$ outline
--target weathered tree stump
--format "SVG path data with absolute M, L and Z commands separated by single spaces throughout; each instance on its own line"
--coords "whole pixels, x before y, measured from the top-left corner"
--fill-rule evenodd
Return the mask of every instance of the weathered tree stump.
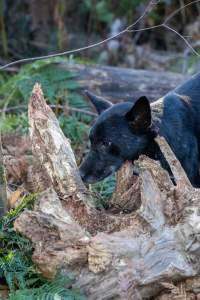
M 40 163 L 49 183 L 49 188 L 40 192 L 33 211 L 26 210 L 19 216 L 14 225 L 16 230 L 32 241 L 34 246 L 33 260 L 38 268 L 45 276 L 51 278 L 59 269 L 64 276 L 70 272 L 75 275 L 76 279 L 74 286 L 78 287 L 91 299 L 148 299 L 156 296 L 163 291 L 171 295 L 171 300 L 175 296 L 181 295 L 177 282 L 186 282 L 189 278 L 200 275 L 200 223 L 199 204 L 200 191 L 192 187 L 185 173 L 165 140 L 160 136 L 156 140 L 170 166 L 175 179 L 175 186 L 166 171 L 162 169 L 159 163 L 142 155 L 137 162 L 140 170 L 140 177 L 132 178 L 129 164 L 125 169 L 120 170 L 123 184 L 116 187 L 116 191 L 120 191 L 120 195 L 115 192 L 112 198 L 112 207 L 121 208 L 113 214 L 113 210 L 97 210 L 93 204 L 92 196 L 81 181 L 74 156 L 69 141 L 62 132 L 54 114 L 45 102 L 40 86 L 36 84 L 30 97 L 29 111 L 30 136 L 32 143 L 33 155 Z M 199 284 L 189 290 L 198 293 Z M 183 299 L 189 299 L 186 292 Z

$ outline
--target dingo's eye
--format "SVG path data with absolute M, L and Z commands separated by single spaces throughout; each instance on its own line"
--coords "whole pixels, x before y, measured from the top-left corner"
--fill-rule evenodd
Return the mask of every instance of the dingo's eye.
M 102 144 L 104 147 L 109 147 L 113 144 L 109 141 L 103 141 Z
M 103 141 L 102 144 L 102 148 L 107 152 L 110 154 L 115 155 L 119 155 L 120 152 L 118 147 L 111 142 L 109 141 Z

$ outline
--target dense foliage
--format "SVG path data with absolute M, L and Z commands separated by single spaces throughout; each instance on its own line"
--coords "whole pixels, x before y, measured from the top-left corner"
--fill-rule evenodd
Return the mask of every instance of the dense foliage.
M 8 114 L 3 114 L 0 123 L 1 130 L 4 132 L 10 132 L 17 129 L 24 134 L 28 132 L 27 111 L 27 102 L 33 86 L 36 82 L 40 83 L 44 92 L 44 96 L 48 99 L 49 103 L 59 107 L 59 105 L 66 105 L 66 111 L 68 106 L 72 106 L 76 108 L 88 109 L 88 105 L 80 94 L 75 91 L 79 86 L 74 79 L 74 75 L 64 69 L 57 69 L 55 65 L 65 61 L 64 59 L 57 58 L 52 61 L 52 60 L 39 61 L 21 68 L 17 75 L 11 76 L 1 75 L 0 96 L 2 100 L 0 106 L 5 112 L 7 108 L 9 112 Z M 82 140 L 84 133 L 86 133 L 88 129 L 88 125 L 91 120 L 91 117 L 78 113 L 72 114 L 66 118 L 66 113 L 63 109 L 61 110 L 56 108 L 56 110 L 60 124 L 63 130 L 73 142 L 73 144 L 79 144 L 84 140 Z M 9 107 L 13 107 L 14 105 L 15 111 L 9 110 Z
M 17 59 L 24 57 L 28 57 L 60 50 L 74 48 L 82 46 L 90 41 L 105 37 L 109 34 L 110 26 L 115 19 L 119 18 L 124 25 L 133 23 L 142 13 L 148 2 L 147 0 L 86 0 L 80 1 L 76 0 L 64 1 L 66 0 L 45 1 L 47 0 L 38 1 L 14 0 L 16 1 L 0 0 L 0 36 L 2 43 L 0 54 L 5 59 L 9 57 Z M 142 32 L 138 37 L 138 33 L 131 35 L 133 44 L 140 45 L 149 43 L 151 47 L 159 49 L 169 50 L 180 49 L 180 44 L 185 47 L 179 39 L 174 39 L 174 34 L 166 31 L 155 30 L 155 31 Z M 164 21 L 167 16 L 182 5 L 189 4 L 191 0 L 180 1 L 174 0 L 159 0 L 154 8 L 145 18 L 140 27 L 156 25 Z M 184 34 L 186 26 L 195 21 L 199 13 L 199 3 L 194 3 L 176 15 L 170 23 L 179 32 Z M 85 56 L 94 57 L 90 51 L 79 54 Z M 97 53 L 101 52 L 101 48 L 97 48 Z

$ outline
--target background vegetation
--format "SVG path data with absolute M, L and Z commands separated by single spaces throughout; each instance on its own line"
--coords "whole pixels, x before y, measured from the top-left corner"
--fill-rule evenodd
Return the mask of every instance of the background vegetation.
M 81 47 L 109 36 L 110 34 L 120 30 L 125 26 L 134 22 L 143 12 L 148 2 L 147 0 L 76 0 L 43 0 L 39 1 L 35 0 L 0 0 L 0 62 L 2 63 L 6 61 L 39 55 Z M 95 62 L 143 68 L 157 68 L 162 67 L 163 63 L 173 58 L 174 53 L 180 53 L 175 58 L 183 59 L 183 53 L 185 49 L 185 45 L 181 39 L 174 35 L 174 33 L 163 28 L 148 31 L 138 32 L 123 36 L 118 40 L 119 44 L 105 44 L 100 47 L 94 48 L 83 52 L 79 54 L 84 60 L 89 60 Z M 180 33 L 187 37 L 189 41 L 195 48 L 198 47 L 200 23 L 199 21 L 200 3 L 197 2 L 192 5 L 187 7 L 174 16 L 169 22 L 172 27 Z M 193 1 L 189 0 L 159 0 L 154 8 L 134 29 L 139 29 L 144 27 L 157 25 L 163 22 L 167 16 L 178 8 L 182 7 Z M 145 52 L 147 60 L 142 60 L 144 50 L 148 50 L 151 54 Z M 177 63 L 176 70 L 180 71 L 180 67 Z M 166 66 L 170 68 L 170 63 Z M 160 51 L 162 55 L 160 58 Z
M 26 136 L 28 132 L 27 111 L 27 103 L 30 92 L 35 82 L 40 82 L 46 98 L 53 107 L 64 133 L 71 139 L 78 163 L 87 149 L 87 136 L 93 117 L 89 115 L 75 111 L 69 111 L 69 107 L 88 111 L 92 108 L 79 92 L 79 87 L 72 73 L 65 70 L 57 69 L 57 64 L 67 61 L 72 63 L 76 61 L 83 63 L 103 63 L 129 67 L 162 70 L 171 70 L 177 72 L 195 72 L 199 67 L 198 57 L 187 51 L 183 42 L 172 33 L 163 29 L 127 34 L 118 39 L 116 44 L 105 44 L 99 47 L 79 53 L 79 57 L 58 58 L 35 62 L 21 67 L 16 66 L 0 73 L 0 132 L 5 137 L 16 135 Z M 65 0 L 14 0 L 0 0 L 0 65 L 13 60 L 40 55 L 42 55 L 73 48 L 81 47 L 107 37 L 111 34 L 136 20 L 142 13 L 148 2 L 144 0 Z M 31 207 L 37 194 L 28 194 L 23 197 L 19 205 L 8 213 L 0 222 L 0 292 L 6 286 L 9 291 L 8 299 L 12 300 L 55 299 L 86 299 L 76 290 L 70 288 L 74 279 L 69 277 L 64 280 L 58 274 L 52 282 L 44 279 L 37 271 L 31 259 L 32 249 L 30 242 L 17 234 L 13 228 L 13 222 L 20 212 L 27 207 Z M 187 38 L 197 51 L 199 46 L 200 18 L 199 20 L 200 3 L 195 3 L 182 11 L 170 20 L 170 25 Z M 147 15 L 141 23 L 137 24 L 137 29 L 160 24 L 171 13 L 179 7 L 191 2 L 187 0 L 160 0 L 154 10 Z M 100 183 L 89 187 L 97 196 L 97 206 L 108 207 L 108 200 L 113 190 L 115 183 L 115 177 L 113 176 Z M 16 182 L 16 189 L 20 183 Z

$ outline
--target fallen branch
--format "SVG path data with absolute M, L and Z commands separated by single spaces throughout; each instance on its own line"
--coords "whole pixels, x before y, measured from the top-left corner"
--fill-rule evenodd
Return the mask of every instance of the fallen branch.
M 65 105 L 55 105 L 51 104 L 50 107 L 56 109 L 60 109 L 65 110 L 71 112 L 76 112 L 81 113 L 95 117 L 96 115 L 97 117 L 97 114 L 93 112 L 87 111 L 83 109 L 76 108 Z M 6 113 L 18 110 L 22 110 L 23 108 L 23 110 L 27 109 L 27 105 L 16 105 L 18 106 L 13 106 L 2 109 L 0 109 L 0 113 Z
M 147 95 L 150 101 L 154 101 L 161 97 L 178 86 L 180 84 L 187 79 L 187 75 L 176 74 L 178 73 L 145 70 L 129 69 L 119 67 L 103 66 L 92 66 L 77 64 L 62 63 L 56 67 L 58 67 L 58 73 L 60 68 L 73 73 L 76 81 L 80 87 L 80 91 L 84 91 L 86 89 L 93 91 L 105 97 L 114 103 L 125 101 L 136 101 L 140 96 Z
M 69 141 L 63 134 L 53 113 L 45 102 L 39 85 L 35 85 L 29 103 L 29 113 L 30 135 L 33 153 L 42 166 L 50 184 L 49 188 L 41 193 L 37 200 L 33 211 L 25 210 L 15 222 L 15 229 L 33 242 L 34 247 L 33 260 L 40 271 L 50 279 L 58 270 L 62 270 L 63 277 L 70 272 L 76 276 L 75 286 L 80 288 L 90 299 L 148 299 L 152 296 L 156 296 L 172 284 L 200 274 L 200 244 L 199 240 L 200 228 L 199 203 L 200 191 L 191 186 L 183 170 L 165 140 L 159 136 L 156 140 L 170 166 L 177 185 L 173 184 L 167 172 L 161 168 L 159 163 L 142 155 L 137 162 L 140 170 L 136 194 L 130 186 L 133 179 L 129 177 L 130 166 L 124 167 L 121 171 L 122 182 L 127 183 L 127 191 L 123 187 L 119 198 L 112 197 L 112 205 L 118 207 L 119 203 L 128 207 L 129 214 L 124 214 L 120 210 L 114 214 L 110 211 L 98 210 L 94 206 L 92 196 L 85 187 L 80 178 L 73 153 Z M 116 186 L 116 191 L 121 189 Z

